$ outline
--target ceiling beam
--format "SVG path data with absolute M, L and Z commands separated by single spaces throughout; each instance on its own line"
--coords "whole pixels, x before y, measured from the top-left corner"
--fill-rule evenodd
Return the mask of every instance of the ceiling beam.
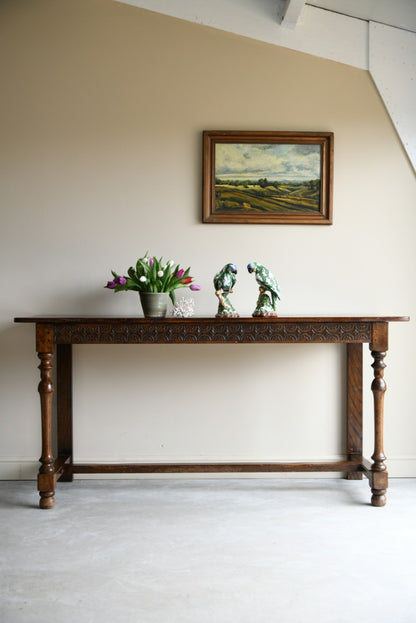
M 299 19 L 306 0 L 286 0 L 285 5 L 283 9 L 283 15 L 281 23 L 282 26 L 290 28 L 295 28 Z

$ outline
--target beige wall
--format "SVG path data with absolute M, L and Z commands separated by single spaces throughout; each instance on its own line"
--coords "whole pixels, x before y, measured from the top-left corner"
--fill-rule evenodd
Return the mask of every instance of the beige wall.
M 0 331 L 2 362 L 0 402 L 0 477 L 32 476 L 40 452 L 36 362 L 32 327 L 12 325 L 16 315 L 88 313 L 128 315 L 139 311 L 134 293 L 113 294 L 103 289 L 111 268 L 122 272 L 146 250 L 191 266 L 203 290 L 195 295 L 198 315 L 215 314 L 212 276 L 225 262 L 235 261 L 241 269 L 233 301 L 242 316 L 251 314 L 257 290 L 244 265 L 259 260 L 276 272 L 282 289 L 281 314 L 412 314 L 415 308 L 415 258 L 416 192 L 414 174 L 369 75 L 365 71 L 104 0 L 3 0 L 0 6 L 1 123 L 1 258 L 2 280 Z M 90 460 L 292 459 L 334 457 L 342 452 L 343 426 L 338 417 L 345 399 L 341 384 L 345 364 L 342 346 L 304 346 L 156 347 L 75 347 L 75 434 L 78 458 Z M 201 225 L 201 133 L 203 129 L 328 130 L 335 133 L 334 223 L 331 227 Z M 416 475 L 415 426 L 411 383 L 415 329 L 413 323 L 392 326 L 386 374 L 389 390 L 387 395 L 386 450 L 392 475 Z M 367 439 L 371 430 L 371 396 L 366 396 Z

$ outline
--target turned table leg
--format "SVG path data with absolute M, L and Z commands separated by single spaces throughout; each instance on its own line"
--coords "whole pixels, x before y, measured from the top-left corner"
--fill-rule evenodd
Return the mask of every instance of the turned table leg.
M 51 325 L 36 324 L 36 348 L 40 362 L 39 368 L 40 372 L 40 382 L 38 386 L 38 390 L 40 395 L 41 411 L 42 451 L 40 459 L 41 464 L 38 475 L 38 489 L 40 497 L 39 505 L 41 509 L 49 509 L 54 507 L 54 496 L 56 485 L 56 477 L 54 459 L 52 452 L 52 397 L 53 393 L 52 374 L 52 364 L 54 349 L 54 329 Z
M 387 388 L 384 378 L 384 373 L 385 365 L 384 360 L 388 346 L 388 324 L 384 322 L 374 324 L 372 331 L 372 339 L 370 345 L 371 354 L 374 360 L 372 365 L 374 372 L 374 376 L 371 387 L 374 403 L 374 451 L 372 457 L 371 474 L 370 481 L 372 494 L 371 505 L 379 507 L 386 505 L 386 492 L 388 485 L 388 473 L 384 462 L 386 458 L 384 452 L 383 442 L 384 430 L 384 396 Z
M 41 378 L 38 388 L 41 404 L 42 449 L 42 453 L 40 459 L 41 464 L 38 476 L 38 488 L 40 496 L 40 508 L 47 509 L 54 507 L 54 497 L 56 478 L 54 467 L 54 458 L 52 452 L 51 425 L 52 415 L 52 402 L 53 386 L 51 378 L 53 352 L 39 352 L 38 356 L 41 362 L 39 366 Z
M 371 483 L 372 498 L 371 502 L 373 506 L 384 506 L 386 503 L 386 492 L 388 485 L 388 473 L 384 462 L 386 458 L 384 453 L 383 444 L 384 412 L 384 396 L 386 389 L 386 384 L 384 380 L 384 358 L 386 354 L 384 351 L 372 351 L 371 353 L 374 359 L 372 366 L 374 370 L 374 378 L 371 387 L 374 399 L 374 452 L 372 456 L 373 463 L 371 469 L 372 474 Z

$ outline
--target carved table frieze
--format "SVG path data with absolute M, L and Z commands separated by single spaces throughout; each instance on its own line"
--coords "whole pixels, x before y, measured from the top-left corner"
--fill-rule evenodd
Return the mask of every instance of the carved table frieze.
M 250 321 L 246 322 L 213 320 L 206 322 L 187 320 L 186 324 L 172 320 L 166 319 L 147 322 L 133 322 L 126 324 L 103 322 L 99 325 L 87 323 L 56 324 L 54 330 L 56 343 L 69 344 L 91 344 L 178 343 L 253 343 L 330 342 L 369 342 L 371 338 L 371 322 L 308 322 Z

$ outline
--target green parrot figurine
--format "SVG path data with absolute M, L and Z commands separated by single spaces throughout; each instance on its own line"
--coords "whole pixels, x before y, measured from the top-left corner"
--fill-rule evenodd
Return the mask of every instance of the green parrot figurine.
M 277 316 L 276 308 L 277 300 L 280 299 L 280 288 L 273 274 L 264 265 L 254 262 L 247 265 L 248 273 L 254 273 L 257 282 L 259 286 L 259 294 L 255 310 L 252 315 L 255 316 L 270 317 Z
M 237 266 L 232 263 L 228 263 L 216 274 L 213 280 L 214 283 L 215 293 L 219 301 L 216 317 L 240 317 L 231 303 L 228 297 L 233 291 L 233 288 L 236 282 Z

